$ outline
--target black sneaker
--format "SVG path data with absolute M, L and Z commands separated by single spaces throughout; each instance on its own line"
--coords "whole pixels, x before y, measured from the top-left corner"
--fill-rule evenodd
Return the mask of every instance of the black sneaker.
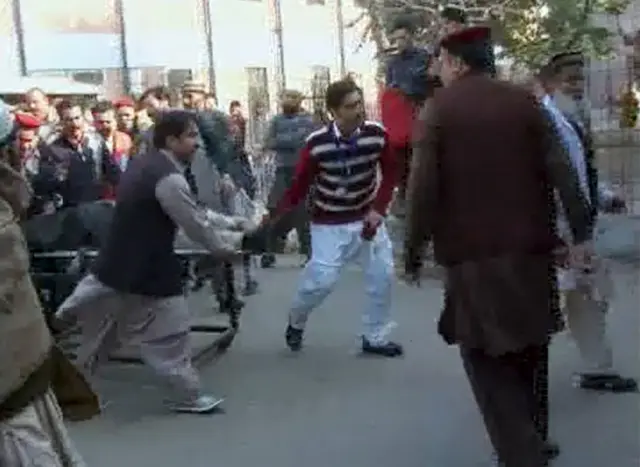
M 544 444 L 543 453 L 547 461 L 553 460 L 557 458 L 560 454 L 560 448 L 558 444 L 553 441 L 547 440 Z
M 286 343 L 290 350 L 296 352 L 302 349 L 304 331 L 294 328 L 290 325 L 288 325 L 285 333 Z
M 364 354 L 379 355 L 377 356 L 392 357 L 390 358 L 401 356 L 405 353 L 402 345 L 391 341 L 385 344 L 381 345 L 372 345 L 367 339 L 363 338 L 362 341 L 362 351 Z
M 255 295 L 258 291 L 258 287 L 259 289 L 258 282 L 254 279 L 250 279 L 252 280 L 247 281 L 243 290 L 243 295 L 246 296 L 250 296 Z
M 275 264 L 276 260 L 275 255 L 271 253 L 266 253 L 264 254 L 263 254 L 260 261 L 261 267 L 266 269 L 269 268 L 273 268 Z
M 545 441 L 543 449 L 543 455 L 547 463 L 557 458 L 560 453 L 560 449 L 558 444 L 552 441 Z M 495 451 L 492 456 L 492 467 L 505 467 L 504 463 L 500 461 Z
M 249 253 L 254 254 L 260 254 L 264 253 L 267 249 L 267 241 L 269 232 L 267 225 L 261 226 L 252 231 L 245 233 L 242 240 L 242 250 Z
M 632 378 L 626 378 L 616 374 L 582 374 L 578 376 L 577 385 L 583 389 L 607 392 L 623 393 L 638 392 L 638 385 L 636 380 Z

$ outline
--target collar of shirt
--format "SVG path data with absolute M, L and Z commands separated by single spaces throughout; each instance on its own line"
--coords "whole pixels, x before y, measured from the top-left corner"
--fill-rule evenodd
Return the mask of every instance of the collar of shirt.
M 179 160 L 171 151 L 164 149 L 160 149 L 160 152 L 172 162 L 175 166 L 181 173 L 185 171 L 188 167 L 188 164 L 185 163 Z
M 346 137 L 342 134 L 337 125 L 335 121 L 333 122 L 332 123 L 332 131 L 336 139 L 337 140 L 341 141 L 345 141 L 350 140 L 356 137 L 361 133 L 361 129 L 360 127 L 356 128 L 356 129 L 350 136 Z
M 573 166 L 576 171 L 583 193 L 588 200 L 591 201 L 589 195 L 588 182 L 584 147 L 578 134 L 573 126 L 555 104 L 551 96 L 547 95 L 542 98 L 542 104 L 551 116 L 553 120 L 562 142 L 567 150 Z

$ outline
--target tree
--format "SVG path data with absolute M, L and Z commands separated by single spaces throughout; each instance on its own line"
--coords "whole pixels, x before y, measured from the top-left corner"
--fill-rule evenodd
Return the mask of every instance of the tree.
M 443 0 L 355 0 L 363 9 L 363 15 L 351 24 L 365 22 L 362 40 L 374 42 L 381 57 L 388 47 L 387 34 L 390 25 L 398 15 L 412 15 L 420 32 L 420 40 L 426 43 L 433 43 L 440 34 L 439 9 L 452 4 L 465 8 L 472 22 L 491 26 L 493 38 L 502 48 L 502 54 L 517 63 L 529 67 L 539 66 L 552 54 L 573 49 L 580 49 L 590 56 L 603 56 L 611 52 L 611 37 L 617 33 L 595 24 L 593 18 L 600 14 L 621 15 L 631 0 L 470 0 L 454 2 Z

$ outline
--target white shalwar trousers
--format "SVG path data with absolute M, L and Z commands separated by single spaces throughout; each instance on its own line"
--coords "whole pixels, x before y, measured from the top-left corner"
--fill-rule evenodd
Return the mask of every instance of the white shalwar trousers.
M 391 289 L 394 273 L 392 246 L 385 224 L 380 225 L 373 239 L 369 241 L 361 239 L 363 221 L 337 225 L 310 224 L 312 256 L 302 273 L 289 318 L 291 327 L 298 329 L 304 329 L 311 311 L 321 304 L 333 289 L 339 278 L 343 267 L 350 262 L 360 262 L 364 269 L 366 293 L 368 297 L 368 303 L 363 314 L 363 335 L 372 345 L 385 345 L 388 341 L 388 334 L 395 325 L 390 319 Z
M 184 296 L 155 298 L 118 292 L 102 283 L 94 275 L 89 274 L 80 281 L 73 292 L 57 310 L 56 316 L 64 321 L 77 323 L 81 332 L 81 342 L 76 354 L 76 364 L 85 375 L 91 376 L 110 354 L 121 346 L 129 344 L 138 347 L 141 359 L 163 379 L 175 393 L 176 397 L 192 400 L 200 396 L 200 378 L 191 361 L 190 332 L 191 317 Z
M 568 329 L 579 351 L 585 367 L 583 373 L 609 373 L 613 371 L 612 350 L 607 334 L 607 318 L 612 292 L 612 284 L 607 265 L 600 260 L 595 260 L 592 273 L 584 273 L 571 268 L 558 270 L 558 282 L 561 294 L 561 302 Z

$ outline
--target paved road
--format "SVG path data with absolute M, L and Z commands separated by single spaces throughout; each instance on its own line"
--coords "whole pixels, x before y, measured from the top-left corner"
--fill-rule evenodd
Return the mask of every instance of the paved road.
M 362 279 L 356 271 L 347 271 L 336 292 L 313 318 L 304 352 L 296 357 L 284 350 L 282 335 L 288 301 L 295 286 L 298 268 L 284 267 L 260 274 L 263 292 L 251 299 L 242 319 L 242 332 L 227 355 L 201 369 L 207 386 L 228 397 L 225 414 L 197 416 L 167 414 L 158 405 L 161 395 L 151 384 L 153 380 L 146 370 L 135 367 L 111 366 L 104 370 L 98 387 L 111 402 L 102 418 L 71 426 L 72 434 L 90 467 L 212 467 L 247 467 L 252 466 L 305 467 L 472 467 L 489 466 L 490 450 L 454 348 L 445 347 L 436 335 L 434 323 L 440 307 L 440 288 L 434 281 L 417 290 L 397 285 L 394 308 L 399 325 L 397 336 L 406 345 L 407 357 L 397 361 L 359 357 L 354 335 L 359 323 L 358 311 L 363 306 Z M 552 432 L 565 451 L 555 467 L 636 467 L 640 461 L 640 395 L 600 395 L 572 389 L 569 376 L 578 360 L 565 335 L 557 337 L 552 354 Z M 626 269 L 615 272 L 619 296 L 611 321 L 613 337 L 617 344 L 617 363 L 624 372 L 640 376 L 638 274 Z

